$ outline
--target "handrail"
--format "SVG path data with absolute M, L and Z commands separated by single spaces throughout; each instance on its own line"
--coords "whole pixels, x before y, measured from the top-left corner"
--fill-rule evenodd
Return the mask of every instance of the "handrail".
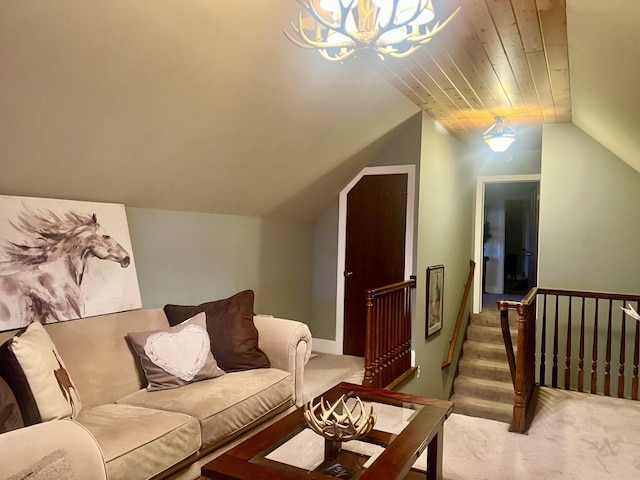
M 520 303 L 509 301 L 498 301 L 498 308 L 500 312 L 500 322 L 503 339 L 505 345 L 507 358 L 513 386 L 516 387 L 516 363 L 510 329 L 508 313 L 509 310 L 515 310 Z M 502 313 L 506 311 L 506 314 Z
M 468 277 L 466 282 L 455 325 L 450 342 L 447 356 L 441 366 L 442 370 L 452 364 L 456 344 L 457 346 L 458 338 L 460 333 L 461 325 L 469 295 L 474 274 L 475 266 L 475 262 L 470 259 L 470 267 Z
M 513 416 L 510 426 L 510 431 L 524 433 L 527 429 L 530 421 L 536 387 L 535 376 L 535 346 L 536 302 L 538 289 L 534 286 L 521 302 L 502 300 L 497 302 L 500 313 L 500 322 L 515 395 Z M 518 316 L 517 356 L 514 352 L 509 323 L 509 311 L 516 311 Z
M 640 322 L 632 322 L 631 336 L 627 337 L 627 316 L 621 309 L 634 305 L 640 311 L 640 295 L 534 287 L 520 302 L 502 300 L 498 302 L 502 332 L 515 393 L 514 409 L 510 430 L 523 433 L 527 428 L 534 410 L 536 385 L 556 387 L 580 392 L 589 391 L 594 394 L 637 400 L 639 396 L 640 334 Z M 514 351 L 508 315 L 511 310 L 518 313 L 517 353 Z M 579 352 L 577 361 L 572 356 L 577 348 Z M 627 348 L 633 348 L 632 355 L 627 355 Z M 536 331 L 536 322 L 540 323 L 540 332 Z M 536 379 L 536 365 L 540 368 Z M 617 370 L 617 393 L 615 388 Z M 592 347 L 591 355 L 586 351 Z M 564 383 L 561 378 L 564 370 Z
M 416 285 L 416 281 L 413 279 L 404 281 L 380 287 L 373 289 L 366 290 L 365 295 L 366 299 L 372 299 L 378 296 L 396 291 L 405 289 L 407 287 L 413 287 Z

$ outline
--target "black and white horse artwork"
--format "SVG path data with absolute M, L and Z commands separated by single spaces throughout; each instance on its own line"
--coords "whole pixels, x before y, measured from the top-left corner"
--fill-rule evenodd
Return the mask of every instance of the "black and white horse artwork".
M 45 324 L 79 318 L 85 315 L 85 301 L 82 294 L 81 285 L 89 264 L 94 258 L 116 262 L 123 268 L 127 268 L 131 261 L 130 255 L 99 223 L 95 214 L 84 214 L 69 210 L 61 215 L 48 210 L 34 210 L 24 209 L 9 224 L 25 237 L 23 241 L 4 240 L 2 247 L 6 260 L 0 271 L 0 330 L 22 327 L 35 320 Z

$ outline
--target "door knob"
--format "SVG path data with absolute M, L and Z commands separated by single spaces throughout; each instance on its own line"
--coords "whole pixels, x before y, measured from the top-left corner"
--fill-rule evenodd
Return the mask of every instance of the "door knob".
M 345 271 L 344 274 L 345 278 L 346 276 L 347 278 L 352 276 L 353 274 L 353 272 L 351 271 Z

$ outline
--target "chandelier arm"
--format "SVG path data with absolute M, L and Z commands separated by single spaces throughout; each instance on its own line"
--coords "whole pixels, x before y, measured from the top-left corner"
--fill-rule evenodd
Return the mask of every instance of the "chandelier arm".
M 460 10 L 460 6 L 454 13 L 443 22 L 437 22 L 431 30 L 427 28 L 427 32 L 423 35 L 415 36 L 411 36 L 407 37 L 404 41 L 408 42 L 413 43 L 423 44 L 427 42 L 441 30 L 449 24 L 452 20 L 458 13 Z
M 411 17 L 402 22 L 396 23 L 392 20 L 396 17 L 398 2 L 394 2 L 389 20 L 385 25 L 380 24 L 381 28 L 380 28 L 378 33 L 373 37 L 373 41 L 377 41 L 380 37 L 382 35 L 387 31 L 397 29 L 408 26 L 411 22 L 418 18 L 424 9 L 421 9 L 422 2 L 420 0 L 416 5 L 415 10 Z M 426 9 L 426 3 L 425 6 Z
M 354 0 L 346 7 L 343 7 L 342 2 L 338 2 L 341 12 L 340 19 L 340 23 L 329 22 L 324 19 L 311 0 L 298 0 L 298 1 L 318 24 L 328 29 L 341 33 L 355 41 L 357 39 L 346 30 L 346 15 L 352 7 Z M 323 45 L 332 46 L 336 46 L 326 43 Z M 302 20 L 300 20 L 300 27 L 302 27 Z
M 391 50 L 386 52 L 379 50 L 378 51 L 381 55 L 386 56 L 391 58 L 400 59 L 407 58 L 417 50 L 421 47 L 417 45 L 413 45 L 407 50 L 403 52 L 397 53 L 396 54 L 396 50 Z
M 302 16 L 300 13 L 299 21 L 299 25 L 293 25 L 294 33 L 300 38 L 298 39 L 293 38 L 292 42 L 296 45 L 303 42 L 307 45 L 300 45 L 304 48 L 316 48 L 320 49 L 333 48 L 348 48 L 349 46 L 342 42 L 337 42 L 317 41 L 312 39 L 306 34 L 302 25 Z M 286 32 L 286 29 L 284 32 L 287 37 L 291 40 L 291 35 Z
M 295 45 L 301 48 L 309 49 L 313 49 L 314 47 L 296 38 L 284 29 L 283 32 L 287 39 Z M 292 23 L 292 27 L 295 33 L 298 37 L 305 38 L 300 34 L 300 30 Z
M 336 62 L 341 62 L 355 55 L 357 51 L 354 49 L 350 49 L 346 52 L 344 54 L 340 54 L 335 56 L 331 56 L 327 53 L 325 49 L 319 49 L 318 51 L 321 56 L 325 59 L 329 61 Z

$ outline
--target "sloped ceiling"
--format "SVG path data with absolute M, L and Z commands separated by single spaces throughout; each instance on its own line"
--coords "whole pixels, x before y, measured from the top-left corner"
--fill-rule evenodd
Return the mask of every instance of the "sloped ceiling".
M 510 125 L 516 128 L 547 123 L 571 122 L 571 100 L 565 6 L 565 0 L 432 0 L 438 19 L 443 21 L 453 15 L 451 22 L 430 41 L 428 45 L 407 58 L 382 62 L 373 60 L 370 64 L 408 97 L 462 141 L 479 138 L 478 130 L 485 130 L 494 123 L 495 116 L 504 116 Z
M 638 23 L 640 19 L 640 2 L 636 0 L 567 0 L 568 33 L 570 58 L 570 77 L 573 102 L 573 123 L 635 169 L 640 171 L 640 31 Z
M 38 196 L 124 203 L 131 206 L 311 220 L 363 166 L 389 146 L 405 121 L 423 109 L 435 117 L 437 111 L 425 108 L 393 79 L 389 65 L 373 65 L 369 59 L 357 58 L 342 64 L 327 63 L 318 54 L 291 46 L 281 32 L 300 11 L 294 0 L 55 0 L 0 0 L 0 194 Z M 634 23 L 640 13 L 637 0 L 567 0 L 568 44 L 572 119 L 579 127 L 630 164 L 640 161 L 640 144 L 634 131 L 640 123 L 640 94 L 637 89 L 639 30 Z M 476 10 L 508 34 L 513 32 L 507 3 L 514 19 L 523 18 L 521 7 L 528 12 L 553 10 L 565 0 L 450 0 Z M 504 40 L 487 41 L 473 48 L 474 35 L 459 35 L 467 25 L 480 29 L 477 16 L 460 16 L 464 24 L 452 24 L 451 32 L 429 46 L 434 54 L 470 48 L 480 55 L 501 46 L 508 61 L 501 69 L 513 68 Z M 460 121 L 441 123 L 471 148 L 483 148 L 476 141 L 493 113 L 489 108 L 463 135 L 456 126 Z M 521 128 L 539 129 L 543 121 L 568 121 L 560 115 L 551 120 L 543 114 Z M 472 73 L 458 72 L 470 86 L 474 80 Z M 410 62 L 430 59 L 427 49 Z M 482 66 L 489 72 L 497 67 L 490 63 Z M 433 1 L 447 9 L 447 0 Z
M 132 206 L 244 215 L 274 215 L 309 221 L 371 159 L 391 141 L 396 128 L 420 110 L 359 59 L 344 65 L 333 65 L 291 44 L 281 31 L 298 12 L 295 2 L 288 0 L 97 0 L 16 1 L 0 0 L 0 193 L 5 194 L 116 202 Z

